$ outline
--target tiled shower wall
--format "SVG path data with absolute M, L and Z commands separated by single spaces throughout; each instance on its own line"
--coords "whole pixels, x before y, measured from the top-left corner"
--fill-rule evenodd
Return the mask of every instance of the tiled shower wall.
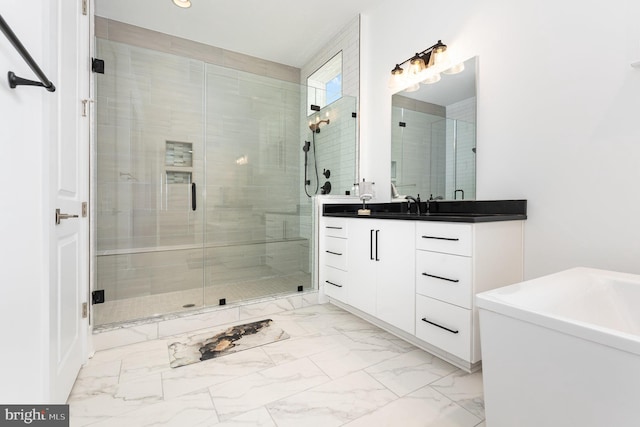
M 351 191 L 353 185 L 358 179 L 359 155 L 358 106 L 360 82 L 360 17 L 356 16 L 321 49 L 315 53 L 314 57 L 300 69 L 300 85 L 306 87 L 307 78 L 338 53 L 342 51 L 343 70 L 342 75 L 342 99 L 325 108 L 319 113 L 322 119 L 326 118 L 326 112 L 330 110 L 330 116 L 345 118 L 338 129 L 333 125 L 323 126 L 320 134 L 315 135 L 319 150 L 318 162 L 320 186 L 324 185 L 323 169 L 330 169 L 332 189 L 331 194 L 344 195 L 346 191 Z M 302 190 L 300 194 L 300 207 L 309 214 L 301 216 L 301 234 L 313 236 L 312 229 L 311 201 Z M 308 105 L 307 99 L 303 96 L 301 100 L 300 134 L 303 140 L 311 140 L 312 136 L 308 126 L 309 121 L 315 121 L 315 115 L 307 117 Z M 332 138 L 330 146 L 320 141 L 328 141 L 327 137 L 332 131 L 338 138 Z M 300 158 L 299 163 L 304 166 L 304 154 L 301 148 L 299 154 Z M 304 170 L 301 169 L 299 181 L 302 185 L 304 178 Z M 315 191 L 315 174 L 309 187 Z M 315 254 L 310 252 L 310 261 L 315 258 Z M 356 117 L 352 119 L 351 114 L 356 112 Z
M 285 274 L 295 271 L 309 272 L 309 246 L 310 224 L 301 226 L 301 217 L 310 222 L 311 210 L 302 204 L 300 116 L 301 94 L 299 71 L 262 60 L 243 59 L 241 55 L 97 17 L 96 26 L 98 55 L 106 61 L 106 73 L 97 77 L 98 134 L 97 153 L 97 289 L 104 289 L 108 300 L 200 287 L 241 280 L 243 275 L 261 275 L 276 270 Z M 331 129 L 323 129 L 322 137 L 345 135 L 354 147 L 355 120 L 350 117 L 356 101 L 335 103 L 334 111 L 348 109 L 351 123 L 336 116 Z M 193 162 L 191 166 L 167 165 L 165 153 L 167 140 L 191 144 Z M 190 182 L 167 184 L 167 170 L 191 174 Z M 191 182 L 197 185 L 197 210 L 191 210 Z M 336 150 L 335 157 L 352 162 L 355 156 Z M 255 75 L 256 70 L 267 76 Z

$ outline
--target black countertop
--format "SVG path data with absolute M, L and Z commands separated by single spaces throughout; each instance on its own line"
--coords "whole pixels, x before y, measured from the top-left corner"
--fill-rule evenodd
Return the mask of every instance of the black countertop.
M 527 200 L 498 200 L 482 201 L 429 201 L 427 210 L 427 202 L 420 202 L 420 214 L 418 214 L 415 204 L 410 205 L 406 202 L 382 203 L 367 204 L 366 207 L 371 211 L 371 215 L 358 215 L 357 211 L 362 208 L 362 204 L 323 204 L 323 216 L 335 217 L 366 218 L 404 220 L 432 221 L 477 223 L 501 221 L 522 220 L 527 219 L 526 211 L 527 205 Z

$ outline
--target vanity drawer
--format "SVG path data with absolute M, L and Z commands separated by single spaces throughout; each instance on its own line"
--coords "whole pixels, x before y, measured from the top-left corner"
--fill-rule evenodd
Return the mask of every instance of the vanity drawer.
M 471 361 L 471 333 L 472 311 L 450 304 L 420 295 L 416 295 L 416 337 L 466 361 Z
M 420 221 L 416 225 L 416 249 L 468 256 L 472 254 L 472 224 L 453 224 L 449 223 Z
M 326 236 L 345 238 L 347 237 L 347 221 L 345 218 L 327 217 L 323 217 L 323 223 L 321 231 Z
M 325 237 L 324 242 L 325 242 L 324 249 L 324 259 L 325 265 L 347 271 L 347 240 L 345 239 L 333 237 Z
M 472 258 L 470 257 L 418 250 L 416 254 L 416 293 L 463 307 L 468 309 L 472 309 Z
M 346 303 L 347 289 L 346 285 L 347 283 L 347 272 L 332 267 L 326 266 L 324 268 L 324 275 L 322 284 L 326 295 Z

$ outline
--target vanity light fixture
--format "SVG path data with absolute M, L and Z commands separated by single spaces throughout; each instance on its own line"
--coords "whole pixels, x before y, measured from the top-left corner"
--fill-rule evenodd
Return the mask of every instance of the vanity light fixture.
M 452 67 L 447 51 L 447 46 L 439 39 L 437 43 L 418 53 L 412 57 L 396 65 L 391 72 L 391 76 L 389 82 L 389 87 L 395 91 L 405 88 L 404 90 L 408 92 L 417 90 L 420 83 L 428 84 L 435 83 L 441 79 L 440 73 L 451 74 L 455 74 L 464 70 L 464 64 L 457 64 Z M 407 71 L 400 66 L 409 63 Z
M 177 6 L 181 8 L 187 8 L 191 7 L 191 1 L 189 0 L 173 0 L 173 3 Z

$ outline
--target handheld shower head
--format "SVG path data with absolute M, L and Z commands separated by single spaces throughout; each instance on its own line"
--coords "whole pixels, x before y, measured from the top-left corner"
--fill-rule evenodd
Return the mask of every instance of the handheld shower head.
M 309 126 L 309 127 L 312 132 L 319 133 L 320 131 L 320 126 L 322 123 L 329 124 L 331 120 L 327 119 L 323 119 L 325 120 L 321 120 L 316 123 L 311 123 Z

